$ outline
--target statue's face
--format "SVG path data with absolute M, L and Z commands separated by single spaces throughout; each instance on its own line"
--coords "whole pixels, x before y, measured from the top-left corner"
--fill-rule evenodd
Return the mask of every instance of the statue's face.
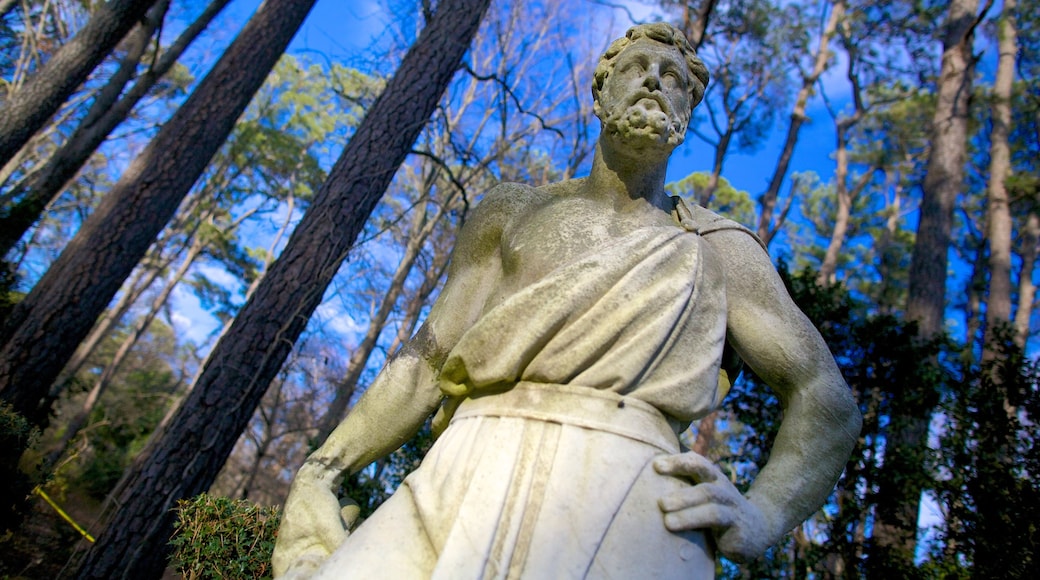
M 685 61 L 677 48 L 647 39 L 640 39 L 625 48 L 617 57 L 613 69 L 604 81 L 594 110 L 602 122 L 604 131 L 624 142 L 639 148 L 654 144 L 673 148 L 682 143 L 690 119 L 691 103 L 688 88 L 690 80 Z

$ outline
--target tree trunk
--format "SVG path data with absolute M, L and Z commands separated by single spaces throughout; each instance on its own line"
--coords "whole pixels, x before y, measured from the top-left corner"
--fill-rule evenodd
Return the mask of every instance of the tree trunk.
M 719 410 L 714 410 L 699 420 L 697 424 L 697 434 L 693 444 L 691 450 L 703 456 L 711 458 L 711 452 L 717 436 L 717 422 L 720 414 Z
M 917 323 L 921 337 L 934 337 L 943 331 L 949 244 L 953 207 L 963 186 L 967 139 L 968 109 L 974 66 L 972 50 L 973 31 L 977 21 L 978 0 L 955 0 L 951 3 L 943 41 L 943 51 L 936 109 L 933 118 L 931 146 L 924 182 L 919 222 L 911 264 L 906 318 Z M 909 382 L 895 393 L 891 405 L 893 412 L 888 429 L 884 465 L 880 474 L 873 549 L 868 560 L 872 578 L 902 577 L 913 568 L 920 497 L 927 477 L 923 464 L 927 448 L 928 423 L 938 397 L 932 386 Z
M 360 125 L 282 253 L 218 344 L 198 380 L 167 427 L 137 459 L 117 494 L 119 507 L 105 531 L 100 535 L 79 572 L 78 578 L 157 578 L 163 570 L 177 500 L 204 492 L 212 483 L 269 384 L 278 371 L 375 206 L 444 92 L 476 31 L 490 0 L 442 0 L 424 30 Z
M 816 283 L 820 285 L 835 283 L 838 259 L 845 240 L 851 216 L 852 197 L 847 187 L 848 171 L 848 154 L 846 134 L 847 127 L 840 123 L 836 126 L 837 137 L 835 181 L 837 208 L 831 237 L 818 273 Z
M 696 19 L 690 10 L 689 2 L 684 2 L 683 26 L 683 30 L 693 48 L 698 51 L 703 44 L 706 38 L 706 31 L 711 16 L 719 0 L 702 0 L 696 14 Z
M 347 410 L 350 400 L 357 389 L 357 384 L 377 343 L 379 337 L 404 289 L 404 284 L 416 261 L 425 242 L 442 217 L 451 200 L 447 200 L 445 204 L 439 204 L 433 216 L 429 216 L 426 211 L 415 211 L 410 227 L 409 236 L 404 253 L 375 314 L 371 319 L 364 338 L 351 355 L 345 375 L 336 385 L 336 394 L 326 413 L 319 422 L 316 441 L 323 442 L 342 420 Z
M 87 335 L 79 344 L 50 388 L 49 399 L 54 400 L 67 388 L 69 382 L 79 371 L 98 346 L 119 323 L 132 306 L 151 286 L 164 270 L 172 264 L 190 241 L 199 225 L 187 230 L 187 221 L 198 208 L 200 197 L 192 197 L 167 230 L 184 232 L 187 242 L 169 247 L 170 239 L 160 239 L 149 251 L 127 283 L 123 292 L 114 305 L 107 309 Z
M 38 404 L 68 358 L 176 210 L 181 201 L 227 137 L 237 119 L 269 73 L 313 5 L 314 0 L 271 0 L 264 2 L 204 80 L 134 162 L 23 302 L 17 305 L 5 329 L 0 360 L 0 395 L 33 422 L 42 421 Z
M 860 194 L 870 181 L 875 168 L 871 167 L 850 190 L 848 182 L 849 170 L 849 159 L 848 140 L 850 132 L 866 114 L 866 105 L 861 95 L 862 91 L 857 66 L 860 59 L 858 48 L 849 41 L 848 21 L 844 21 L 839 24 L 842 33 L 843 43 L 848 59 L 846 75 L 851 85 L 854 113 L 841 119 L 828 102 L 828 107 L 836 121 L 835 182 L 837 209 L 833 230 L 815 283 L 822 285 L 835 283 L 839 257 L 849 229 L 853 202 Z
M 987 301 L 982 361 L 989 361 L 999 356 L 995 348 L 999 331 L 1011 321 L 1012 288 L 1011 277 L 1012 218 L 1005 182 L 1010 173 L 1010 157 L 1009 138 L 1012 118 L 1011 101 L 1017 53 L 1017 38 L 1015 18 L 1016 0 L 1004 0 L 1001 17 L 998 26 L 998 65 L 993 91 L 992 123 L 990 151 L 990 166 L 987 196 L 987 238 L 989 242 L 989 253 L 988 266 L 990 283 Z
M 1018 302 L 1015 318 L 1015 340 L 1019 348 L 1024 348 L 1029 337 L 1031 316 L 1036 293 L 1036 287 L 1032 281 L 1036 262 L 1038 247 L 1040 243 L 1040 219 L 1035 210 L 1031 208 L 1022 234 L 1021 267 L 1019 275 Z
M 284 381 L 274 381 L 273 390 L 270 386 L 264 399 L 273 399 L 270 413 L 266 412 L 263 401 L 261 402 L 257 413 L 263 421 L 263 427 L 259 436 L 251 434 L 252 428 L 245 431 L 247 439 L 253 440 L 256 447 L 254 455 L 244 477 L 231 496 L 246 500 L 250 499 L 250 494 L 255 490 L 255 486 L 263 465 L 263 461 L 277 437 L 275 430 L 280 418 L 280 413 L 285 403 L 281 394 L 285 385 Z
M 160 311 L 166 304 L 173 291 L 182 280 L 194 262 L 201 254 L 206 245 L 197 236 L 177 270 L 152 302 L 149 311 L 136 322 L 98 378 L 89 392 L 80 410 L 69 420 L 59 446 L 47 455 L 41 469 L 43 473 L 49 473 L 63 455 L 71 442 L 86 423 L 92 411 L 131 351 L 148 329 Z
M 9 12 L 17 5 L 19 0 L 0 0 L 0 18 L 4 17 Z
M 735 125 L 733 116 L 727 115 L 727 129 L 720 137 L 719 141 L 715 148 L 712 171 L 706 186 L 699 196 L 698 203 L 703 207 L 707 207 L 713 197 L 719 182 L 723 168 L 724 160 L 733 137 Z
M 76 36 L 64 46 L 24 85 L 0 106 L 0 166 L 6 164 L 48 120 L 86 79 L 93 70 L 112 50 L 157 0 L 111 0 L 100 6 Z
M 964 355 L 973 358 L 972 354 L 979 338 L 979 331 L 982 321 L 982 306 L 986 289 L 986 255 L 985 240 L 983 235 L 971 235 L 968 243 L 974 246 L 975 256 L 972 266 L 971 276 L 968 281 L 966 310 L 965 314 L 966 324 L 966 342 L 964 348 Z
M 893 249 L 893 244 L 896 239 L 901 221 L 903 189 L 901 182 L 901 172 L 897 169 L 890 168 L 885 170 L 885 177 L 886 191 L 892 190 L 891 198 L 886 201 L 886 206 L 884 210 L 885 220 L 885 225 L 875 243 L 875 252 L 878 257 L 878 268 L 879 281 L 876 287 L 874 301 L 877 305 L 881 313 L 890 314 L 898 310 L 904 301 L 899 296 L 898 284 L 893 280 L 894 273 L 898 271 L 900 257 Z
M 161 15 L 156 15 L 147 26 L 142 24 L 132 34 L 134 43 L 117 72 L 109 81 L 96 98 L 87 114 L 64 144 L 43 165 L 28 176 L 8 195 L 17 196 L 24 195 L 10 211 L 0 219 L 0 255 L 6 254 L 39 219 L 44 209 L 76 175 L 90 157 L 118 125 L 126 119 L 134 107 L 174 65 L 181 55 L 231 0 L 214 0 L 206 9 L 178 38 L 147 71 L 143 73 L 123 96 L 119 97 L 125 85 L 136 72 L 137 65 L 155 28 L 161 23 Z
M 760 202 L 761 208 L 757 234 L 767 246 L 776 230 L 773 226 L 773 218 L 780 189 L 786 176 L 802 124 L 806 121 L 806 110 L 808 101 L 813 92 L 815 83 L 826 69 L 829 58 L 829 42 L 836 32 L 846 10 L 846 0 L 834 0 L 828 20 L 824 28 L 815 56 L 813 70 L 803 77 L 802 86 L 797 95 L 794 108 L 791 114 L 784 146 L 767 190 L 762 196 Z
M 388 356 L 392 356 L 410 339 L 418 323 L 420 315 L 424 307 L 428 305 L 430 297 L 435 289 L 439 286 L 445 275 L 451 254 L 450 249 L 443 248 L 435 251 L 432 261 L 424 271 L 423 282 L 414 294 L 407 301 L 398 331 L 386 352 Z

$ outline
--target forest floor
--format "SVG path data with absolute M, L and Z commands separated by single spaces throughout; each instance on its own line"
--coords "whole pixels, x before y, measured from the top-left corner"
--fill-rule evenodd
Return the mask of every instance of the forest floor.
M 31 507 L 18 530 L 0 535 L 0 578 L 7 580 L 58 580 L 72 577 L 76 570 L 76 564 L 89 546 L 88 542 L 43 499 L 34 494 L 31 503 Z M 94 498 L 70 491 L 64 498 L 53 498 L 72 519 L 96 535 L 99 531 L 91 525 L 95 520 L 101 505 Z M 162 580 L 175 580 L 182 577 L 168 568 Z
M 31 507 L 19 528 L 0 537 L 0 577 L 11 580 L 56 579 L 71 576 L 73 559 L 87 548 L 87 541 L 49 505 L 40 496 L 34 495 L 31 501 Z M 96 501 L 70 495 L 61 501 L 55 499 L 71 517 L 82 525 L 93 520 L 97 508 Z

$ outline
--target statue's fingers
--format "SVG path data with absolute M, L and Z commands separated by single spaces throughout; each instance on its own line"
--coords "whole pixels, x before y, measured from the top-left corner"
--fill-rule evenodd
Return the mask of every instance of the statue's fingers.
M 659 508 L 665 513 L 680 511 L 695 506 L 712 502 L 711 493 L 704 485 L 696 485 L 694 486 L 685 486 L 660 498 L 658 501 Z
M 735 524 L 733 509 L 728 506 L 712 503 L 707 503 L 664 514 L 664 525 L 669 531 L 677 532 L 700 529 L 708 529 L 727 528 Z
M 659 499 L 658 503 L 660 508 L 663 512 L 672 512 L 703 504 L 716 504 L 735 507 L 739 503 L 740 497 L 738 492 L 735 496 L 729 487 L 712 483 L 704 483 L 682 488 L 666 495 Z
M 713 482 L 721 476 L 721 472 L 717 469 L 713 463 L 706 458 L 696 453 L 690 452 L 656 459 L 654 465 L 656 471 L 663 475 L 683 476 L 691 478 L 696 483 L 704 483 Z

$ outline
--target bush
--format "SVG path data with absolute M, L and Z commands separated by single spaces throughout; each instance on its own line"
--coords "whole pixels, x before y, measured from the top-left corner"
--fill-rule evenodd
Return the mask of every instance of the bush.
M 39 430 L 29 424 L 27 420 L 11 408 L 6 402 L 0 405 L 0 532 L 17 527 L 28 508 L 28 497 L 37 482 L 18 467 L 19 460 L 25 450 L 34 444 L 39 435 Z
M 272 574 L 270 564 L 276 533 L 280 519 L 280 509 L 260 507 L 250 502 L 202 494 L 190 500 L 181 500 L 178 505 L 178 519 L 170 544 L 174 547 L 170 565 L 187 580 L 204 579 L 223 579 L 269 578 Z

